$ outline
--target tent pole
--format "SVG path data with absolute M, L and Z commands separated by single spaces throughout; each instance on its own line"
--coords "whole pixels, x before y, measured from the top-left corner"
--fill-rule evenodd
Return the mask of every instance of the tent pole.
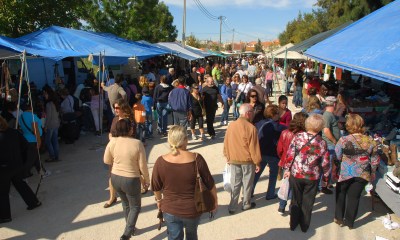
M 19 118 L 20 112 L 20 104 L 21 96 L 22 86 L 23 74 L 25 70 L 26 55 L 26 51 L 24 50 L 22 54 L 22 60 L 20 76 L 19 83 L 18 99 L 17 110 L 16 120 L 15 129 L 18 129 Z

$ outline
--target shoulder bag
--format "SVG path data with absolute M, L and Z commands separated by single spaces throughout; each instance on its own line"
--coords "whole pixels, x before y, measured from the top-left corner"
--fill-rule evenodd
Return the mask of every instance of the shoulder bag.
M 195 161 L 196 169 L 196 180 L 194 197 L 195 205 L 197 212 L 200 213 L 210 212 L 214 209 L 215 205 L 215 200 L 213 195 L 211 191 L 205 185 L 199 172 L 197 161 L 197 158 L 198 154 L 196 153 Z

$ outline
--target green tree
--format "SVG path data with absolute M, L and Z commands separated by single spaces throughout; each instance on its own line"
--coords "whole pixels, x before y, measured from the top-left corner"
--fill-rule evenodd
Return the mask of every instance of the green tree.
M 194 35 L 190 35 L 186 40 L 186 45 L 188 45 L 196 48 L 200 48 L 201 46 L 200 42 Z
M 225 45 L 225 50 L 230 51 L 232 51 L 232 44 L 229 44 Z
M 264 51 L 262 46 L 261 41 L 259 38 L 257 44 L 255 44 L 255 48 L 254 52 L 260 52 L 264 53 Z
M 88 0 L 85 6 L 81 8 L 82 17 L 87 23 L 86 28 L 101 32 L 107 32 L 112 33 L 118 36 L 132 40 L 145 40 L 153 43 L 163 41 L 175 41 L 177 35 L 177 31 L 175 25 L 173 25 L 173 17 L 169 11 L 168 7 L 164 3 L 157 0 L 121 0 L 117 1 L 113 0 Z
M 241 52 L 246 52 L 246 45 L 248 44 L 244 43 L 242 44 L 241 45 Z
M 331 29 L 341 25 L 349 21 L 355 21 L 367 15 L 393 1 L 391 0 L 373 0 L 375 1 L 367 0 L 338 0 L 334 1 L 330 0 L 317 0 L 316 6 L 320 7 L 326 11 L 329 27 Z
M 77 9 L 84 4 L 85 0 L 0 0 L 0 34 L 10 37 L 17 37 L 54 25 L 69 27 L 78 28 L 82 25 L 79 20 L 79 13 Z

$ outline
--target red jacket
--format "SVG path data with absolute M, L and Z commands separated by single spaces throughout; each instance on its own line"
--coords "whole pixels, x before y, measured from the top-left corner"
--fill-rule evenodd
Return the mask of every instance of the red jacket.
M 277 153 L 280 160 L 278 164 L 281 167 L 285 166 L 286 160 L 287 151 L 291 142 L 294 137 L 295 134 L 287 129 L 283 131 L 282 132 L 278 141 L 277 148 Z

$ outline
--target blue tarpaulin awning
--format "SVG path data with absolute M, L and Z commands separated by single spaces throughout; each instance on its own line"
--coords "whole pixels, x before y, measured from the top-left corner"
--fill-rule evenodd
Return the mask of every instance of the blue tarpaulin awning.
M 334 66 L 346 69 L 367 76 L 393 84 L 400 86 L 400 0 L 391 3 L 381 8 L 343 29 L 330 37 L 308 49 L 304 54 L 309 57 L 318 61 Z
M 109 65 L 124 64 L 128 62 L 128 58 L 135 57 L 141 60 L 150 57 L 164 54 L 162 51 L 142 46 L 128 40 L 122 40 L 114 35 L 107 34 L 66 28 L 55 26 L 54 26 L 20 37 L 18 40 L 35 44 L 49 48 L 58 51 L 69 50 L 78 53 L 83 57 L 87 56 L 91 54 L 97 56 L 101 53 L 106 56 L 106 64 Z
M 25 50 L 28 56 L 45 57 L 57 61 L 63 58 L 68 57 L 79 56 L 79 53 L 73 51 L 67 50 L 60 50 L 50 49 L 44 46 L 39 45 L 34 43 L 26 42 L 21 40 L 9 38 L 8 37 L 0 36 L 0 58 L 6 58 L 15 57 L 20 54 Z

